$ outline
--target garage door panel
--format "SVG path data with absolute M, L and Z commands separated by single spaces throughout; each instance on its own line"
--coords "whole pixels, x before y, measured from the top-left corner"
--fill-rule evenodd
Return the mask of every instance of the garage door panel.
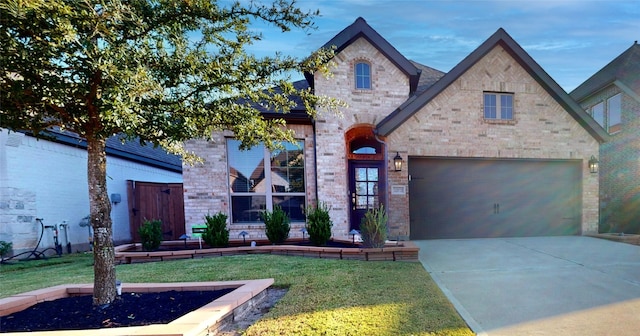
M 411 239 L 440 238 L 510 237 L 517 236 L 570 235 L 579 233 L 581 207 L 580 188 L 581 173 L 579 161 L 486 160 L 466 159 L 409 159 L 409 173 L 412 177 L 409 188 L 410 196 Z

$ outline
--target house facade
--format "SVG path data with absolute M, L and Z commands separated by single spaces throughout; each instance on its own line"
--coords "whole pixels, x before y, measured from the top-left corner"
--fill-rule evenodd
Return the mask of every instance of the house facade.
M 331 208 L 334 237 L 349 238 L 351 229 L 358 229 L 361 218 L 368 209 L 382 205 L 388 210 L 390 237 L 418 239 L 556 235 L 571 235 L 598 231 L 598 176 L 589 172 L 588 160 L 595 155 L 606 134 L 589 115 L 554 82 L 544 70 L 501 28 L 447 74 L 408 60 L 360 17 L 324 45 L 337 47 L 331 77 L 308 75 L 301 85 L 309 85 L 317 94 L 337 98 L 348 104 L 340 116 L 322 110 L 315 120 L 297 118 L 300 111 L 294 111 L 287 125 L 296 131 L 300 144 L 286 146 L 286 150 L 270 153 L 259 147 L 240 153 L 231 133 L 215 133 L 212 141 L 192 140 L 186 146 L 205 159 L 205 164 L 183 168 L 187 232 L 208 213 L 221 211 L 230 215 L 231 239 L 244 230 L 257 239 L 265 236 L 259 213 L 280 204 L 292 217 L 291 236 L 301 236 L 300 230 L 304 225 L 304 208 L 321 200 Z
M 38 139 L 27 134 L 0 129 L 0 240 L 13 243 L 13 254 L 30 251 L 36 247 L 42 233 L 42 237 L 38 251 L 54 247 L 54 229 L 47 229 L 43 232 L 36 218 L 42 218 L 45 226 L 57 226 L 59 243 L 64 245 L 64 253 L 66 253 L 67 236 L 73 252 L 89 250 L 91 232 L 86 218 L 89 214 L 89 200 L 87 178 L 87 155 L 85 142 L 73 134 L 51 131 L 49 140 Z M 129 180 L 163 182 L 182 182 L 180 157 L 169 155 L 160 149 L 140 146 L 134 142 L 123 143 L 115 136 L 107 141 L 107 188 L 112 204 L 113 238 L 116 243 L 130 242 L 133 236 L 130 229 L 127 185 Z
M 600 146 L 600 232 L 640 233 L 640 142 L 638 142 L 638 130 L 640 130 L 640 45 L 635 41 L 633 45 L 575 89 L 570 94 L 598 123 L 609 135 L 609 140 Z

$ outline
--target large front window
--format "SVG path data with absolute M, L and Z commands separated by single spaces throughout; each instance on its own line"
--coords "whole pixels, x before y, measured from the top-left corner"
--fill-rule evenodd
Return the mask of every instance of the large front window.
M 272 211 L 275 204 L 279 205 L 288 214 L 292 221 L 304 221 L 305 196 L 304 145 L 303 141 L 282 144 L 284 148 L 270 152 L 261 144 L 248 150 L 241 151 L 239 148 L 240 142 L 229 138 L 227 142 L 228 156 L 228 171 L 231 199 L 231 217 L 232 223 L 239 223 L 262 222 L 261 213 L 267 210 Z

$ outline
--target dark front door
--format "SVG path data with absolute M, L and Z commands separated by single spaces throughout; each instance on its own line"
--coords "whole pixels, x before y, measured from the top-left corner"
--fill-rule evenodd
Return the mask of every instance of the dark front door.
M 384 197 L 386 188 L 384 162 L 370 161 L 350 161 L 349 165 L 350 197 L 350 229 L 354 229 L 359 230 L 360 224 L 365 213 L 370 209 L 379 207 L 380 204 L 384 204 Z

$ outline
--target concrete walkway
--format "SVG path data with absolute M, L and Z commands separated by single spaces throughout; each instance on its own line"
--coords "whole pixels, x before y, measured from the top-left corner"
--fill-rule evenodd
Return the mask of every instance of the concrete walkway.
M 420 261 L 475 333 L 483 335 L 640 335 L 640 247 L 631 245 L 593 238 L 572 236 L 566 237 L 505 238 L 457 240 L 434 240 L 414 241 L 420 248 Z

